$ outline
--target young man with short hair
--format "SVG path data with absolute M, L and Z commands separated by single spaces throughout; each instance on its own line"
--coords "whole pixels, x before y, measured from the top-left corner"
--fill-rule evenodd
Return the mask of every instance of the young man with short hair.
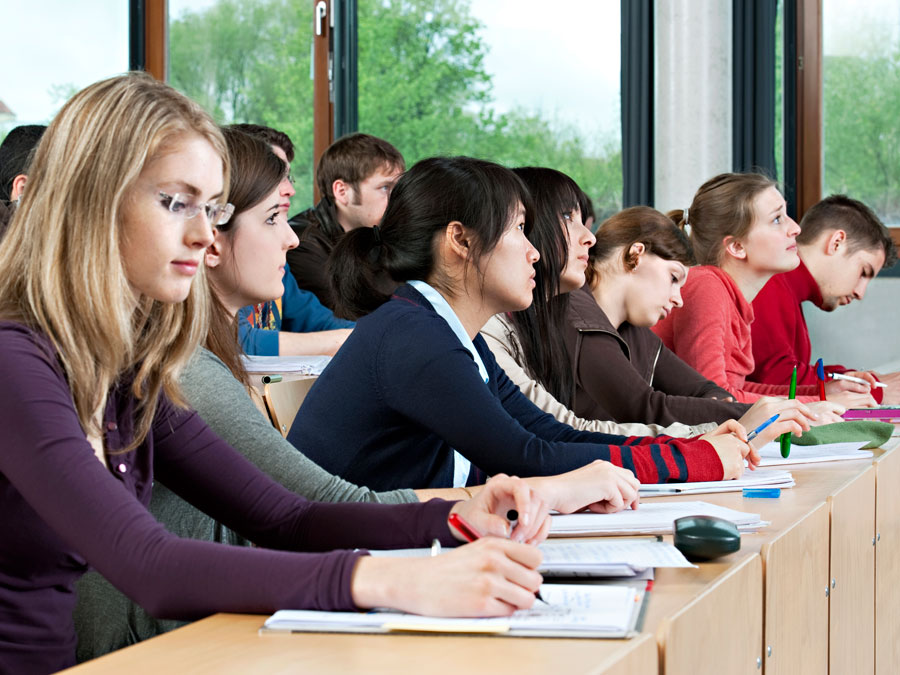
M 781 384 L 789 382 L 793 366 L 797 364 L 798 384 L 816 384 L 816 375 L 808 330 L 800 305 L 807 300 L 826 312 L 864 297 L 868 284 L 882 268 L 892 266 L 897 260 L 896 249 L 888 230 L 866 204 L 842 195 L 832 195 L 810 208 L 800 222 L 801 232 L 796 241 L 801 262 L 793 271 L 774 276 L 759 293 L 752 303 L 755 319 L 752 324 L 752 340 L 755 369 L 748 379 L 755 382 Z M 853 371 L 838 365 L 828 365 L 826 372 L 846 373 L 874 382 L 869 373 Z M 875 387 L 871 393 L 881 403 L 881 388 Z M 855 385 L 865 390 L 869 385 Z
M 290 222 L 300 241 L 298 246 L 286 254 L 289 266 L 300 288 L 312 291 L 326 307 L 334 308 L 327 273 L 327 261 L 332 249 L 341 235 L 353 229 L 374 226 L 381 220 L 392 188 L 405 168 L 404 158 L 395 147 L 382 139 L 364 133 L 356 133 L 337 139 L 323 154 L 316 169 L 316 183 L 322 198 L 316 206 L 294 216 Z

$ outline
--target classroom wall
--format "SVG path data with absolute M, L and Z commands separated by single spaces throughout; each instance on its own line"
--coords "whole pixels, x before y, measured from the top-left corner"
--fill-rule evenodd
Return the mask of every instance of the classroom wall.
M 900 278 L 876 278 L 870 284 L 865 299 L 837 309 L 830 313 L 823 312 L 810 303 L 803 303 L 803 309 L 810 331 L 813 359 L 821 357 L 828 363 L 837 363 L 854 368 L 872 368 L 900 360 L 900 312 L 896 311 L 900 293 Z M 900 370 L 900 362 L 893 367 Z

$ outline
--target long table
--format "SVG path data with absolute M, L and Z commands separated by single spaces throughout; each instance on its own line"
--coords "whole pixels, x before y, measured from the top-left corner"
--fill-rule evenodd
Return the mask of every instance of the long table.
M 876 451 L 876 459 L 789 466 L 798 485 L 775 499 L 744 499 L 739 492 L 655 499 L 701 499 L 732 508 L 759 513 L 772 524 L 759 533 L 743 535 L 741 551 L 691 569 L 659 569 L 641 634 L 631 640 L 535 639 L 411 635 L 257 634 L 264 616 L 219 614 L 72 669 L 73 673 L 166 672 L 293 672 L 299 670 L 332 673 L 354 671 L 395 672 L 412 667 L 450 673 L 490 667 L 521 673 L 544 672 L 631 674 L 824 673 L 890 673 L 900 660 L 900 571 L 900 450 Z

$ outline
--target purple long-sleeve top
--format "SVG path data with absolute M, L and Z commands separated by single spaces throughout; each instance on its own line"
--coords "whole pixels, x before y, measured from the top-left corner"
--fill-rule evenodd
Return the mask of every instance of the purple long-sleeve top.
M 162 396 L 148 437 L 133 451 L 115 454 L 131 441 L 136 403 L 125 380 L 109 394 L 102 422 L 109 467 L 99 462 L 79 422 L 62 368 L 46 336 L 13 322 L 0 322 L 0 585 L 0 672 L 49 672 L 74 664 L 75 635 L 71 615 L 75 600 L 73 583 L 91 565 L 137 602 L 158 616 L 189 619 L 220 611 L 269 613 L 279 608 L 352 609 L 351 576 L 360 551 L 339 550 L 328 553 L 303 553 L 239 547 L 182 539 L 168 533 L 147 511 L 154 476 L 192 503 L 263 547 L 316 552 L 343 548 L 423 546 L 436 537 L 451 546 L 454 542 L 445 524 L 452 503 L 436 500 L 423 504 L 391 505 L 350 503 L 326 504 L 307 502 L 271 480 L 214 434 L 194 412 L 180 410 Z

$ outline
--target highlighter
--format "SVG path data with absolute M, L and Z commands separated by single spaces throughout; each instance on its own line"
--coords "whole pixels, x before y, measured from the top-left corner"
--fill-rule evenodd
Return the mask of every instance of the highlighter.
M 791 445 L 791 437 L 790 432 L 786 432 L 780 436 L 780 451 L 783 458 L 789 457 Z M 797 368 L 795 364 L 792 373 L 789 388 L 789 398 L 793 400 L 796 396 L 797 378 Z

